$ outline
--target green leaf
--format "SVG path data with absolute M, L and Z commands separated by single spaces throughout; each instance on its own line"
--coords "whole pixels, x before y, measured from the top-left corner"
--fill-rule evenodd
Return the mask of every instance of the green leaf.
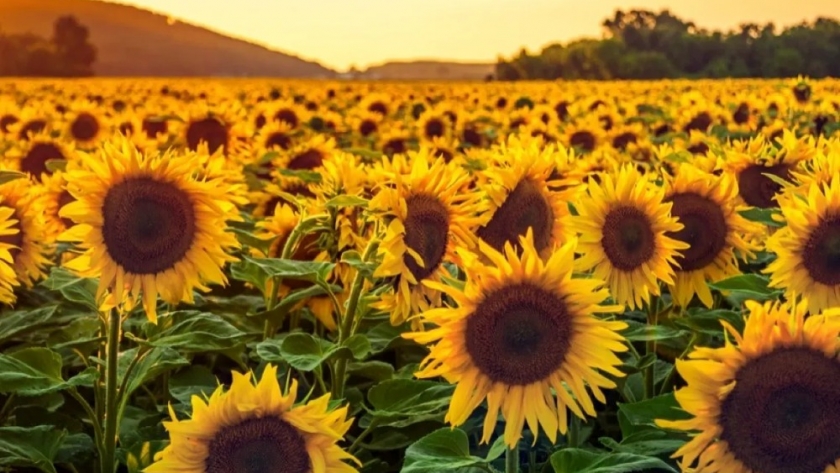
M 442 418 L 449 405 L 454 388 L 450 385 L 433 381 L 408 379 L 393 379 L 378 384 L 370 388 L 368 392 L 368 400 L 373 409 L 371 413 L 382 425 L 405 426 L 422 421 Z
M 738 312 L 725 309 L 719 309 L 711 310 L 703 308 L 691 308 L 681 317 L 674 319 L 674 323 L 694 332 L 703 333 L 712 336 L 721 336 L 723 333 L 723 327 L 720 321 L 726 321 L 736 329 L 742 332 L 745 322 L 743 316 Z
M 323 285 L 336 263 L 326 262 L 303 261 L 273 258 L 254 258 L 247 256 L 243 256 L 240 261 L 231 265 L 231 274 L 234 279 L 250 282 L 264 291 L 266 281 L 273 277 L 277 278 L 301 280 Z
M 174 369 L 189 365 L 189 362 L 174 349 L 166 347 L 152 347 L 136 365 L 131 373 L 127 385 L 125 395 L 129 395 L 145 383 L 156 378 L 164 373 Z M 137 347 L 120 353 L 118 367 L 119 380 L 123 378 L 132 359 L 137 355 L 138 351 Z
M 268 253 L 273 242 L 273 238 L 267 239 L 263 239 L 259 238 L 252 233 L 245 229 L 239 228 L 231 228 L 231 230 L 236 236 L 240 243 L 249 247 L 254 248 L 260 251 L 264 254 Z
M 761 209 L 763 208 L 752 207 L 738 212 L 741 216 L 748 220 L 776 228 L 785 226 L 784 220 L 781 217 L 781 212 L 777 209 L 773 208 Z
M 393 326 L 389 321 L 385 321 L 371 328 L 366 334 L 371 346 L 371 353 L 376 354 L 382 353 L 388 349 L 400 344 L 409 344 L 414 343 L 402 338 L 401 334 L 407 330 L 407 325 L 399 326 Z
M 205 312 L 191 311 L 180 311 L 172 313 L 169 317 L 160 319 L 158 327 L 147 323 L 147 329 L 163 329 L 156 333 L 150 334 L 148 342 L 149 346 L 174 348 L 186 352 L 203 352 L 222 351 L 244 345 L 249 335 L 241 331 L 217 315 Z
M 422 438 L 410 446 L 405 453 L 405 461 L 400 473 L 438 473 L 449 470 L 456 470 L 461 468 L 489 466 L 485 459 L 470 455 L 468 438 L 466 433 L 459 429 L 452 429 L 447 427 L 438 430 Z
M 285 176 L 293 177 L 299 179 L 308 184 L 311 183 L 320 183 L 322 179 L 320 173 L 314 171 L 306 170 L 278 169 L 278 172 Z
M 322 338 L 317 338 L 307 333 L 296 332 L 289 334 L 281 339 L 272 339 L 263 341 L 256 347 L 258 356 L 266 362 L 279 362 L 284 361 L 294 368 L 303 371 L 311 371 L 329 360 L 338 357 L 345 357 L 349 359 L 363 359 L 370 351 L 370 345 L 366 338 L 360 334 L 355 335 L 347 340 L 342 347 Z
M 628 327 L 621 333 L 628 341 L 659 341 L 679 338 L 688 334 L 688 332 L 664 325 L 650 325 L 631 320 L 626 320 Z
M 46 473 L 57 473 L 52 463 L 66 434 L 65 430 L 58 430 L 51 426 L 38 426 L 29 428 L 15 427 L 0 427 L 0 467 L 34 467 Z
M 63 440 L 54 460 L 56 464 L 89 464 L 93 460 L 95 453 L 95 446 L 92 438 L 88 435 L 84 433 L 78 433 L 67 435 Z
M 677 470 L 658 458 L 626 453 L 595 452 L 574 448 L 567 448 L 555 453 L 550 457 L 550 462 L 556 473 L 624 473 L 655 469 L 677 473 Z
M 13 339 L 27 334 L 53 324 L 57 322 L 54 318 L 56 314 L 57 305 L 49 305 L 33 310 L 23 310 L 11 312 L 4 312 L 0 318 L 0 346 Z
M 15 393 L 22 396 L 37 396 L 77 386 L 91 386 L 98 376 L 96 368 L 88 368 L 69 380 L 65 381 L 62 375 L 62 358 L 58 353 L 46 348 L 28 348 L 9 355 L 0 355 L 0 393 Z
M 278 327 L 288 313 L 292 311 L 300 302 L 307 300 L 313 297 L 321 296 L 327 294 L 327 288 L 333 291 L 334 295 L 342 289 L 338 286 L 332 285 L 319 285 L 298 289 L 293 291 L 283 298 L 273 309 L 252 314 L 254 317 L 267 319 Z
M 0 185 L 4 184 L 8 182 L 22 178 L 27 178 L 27 173 L 17 171 L 7 170 L 0 170 Z
M 670 455 L 685 444 L 686 440 L 683 438 L 669 438 L 668 433 L 664 431 L 651 429 L 631 434 L 622 439 L 620 443 L 611 438 L 607 437 L 600 438 L 599 441 L 609 449 L 619 453 L 627 453 L 648 456 Z
M 733 298 L 740 303 L 744 300 L 750 300 L 763 301 L 775 299 L 782 294 L 781 290 L 772 289 L 768 287 L 769 281 L 768 277 L 757 274 L 749 273 L 751 274 L 743 274 L 731 277 L 718 282 L 709 284 L 710 287 L 719 291 L 723 291 L 728 292 L 728 297 Z
M 366 207 L 368 204 L 368 200 L 361 197 L 349 195 L 340 195 L 330 199 L 324 204 L 326 208 L 358 207 Z
M 691 418 L 689 414 L 682 410 L 673 393 L 668 393 L 653 398 L 633 403 L 618 403 L 619 410 L 626 415 L 628 421 L 635 425 L 641 425 L 656 426 L 655 419 L 680 420 Z
M 378 266 L 378 261 L 363 261 L 360 253 L 355 250 L 349 250 L 342 253 L 340 261 L 343 263 L 348 265 L 361 273 L 366 279 L 372 279 L 372 275 Z
M 219 384 L 216 378 L 208 367 L 201 365 L 193 365 L 172 375 L 169 380 L 168 386 L 170 395 L 179 401 L 185 404 L 189 403 L 193 395 L 204 396 L 209 397 Z
M 49 277 L 42 282 L 41 284 L 51 290 L 57 291 L 66 299 L 70 301 L 82 304 L 93 311 L 98 313 L 100 307 L 96 302 L 95 296 L 98 285 L 97 280 L 86 278 L 80 278 L 63 268 L 55 266 L 51 269 Z
M 392 364 L 381 361 L 366 361 L 364 362 L 352 362 L 348 364 L 347 369 L 348 373 L 359 377 L 379 382 L 394 378 L 395 371 Z

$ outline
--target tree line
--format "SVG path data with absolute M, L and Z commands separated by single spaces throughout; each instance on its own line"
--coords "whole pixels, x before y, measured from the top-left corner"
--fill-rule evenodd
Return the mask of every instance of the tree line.
M 89 30 L 73 16 L 61 16 L 54 22 L 52 38 L 47 38 L 31 33 L 11 34 L 4 33 L 0 26 L 0 76 L 33 77 L 85 77 L 93 75 L 93 65 L 97 56 L 97 50 L 89 41 Z
M 737 29 L 726 32 L 705 30 L 664 10 L 658 13 L 645 10 L 618 11 L 602 23 L 603 39 L 580 39 L 564 44 L 550 44 L 536 55 L 522 49 L 517 56 L 507 59 L 500 57 L 495 67 L 495 78 L 499 80 L 610 79 L 721 78 L 728 77 L 793 77 L 801 74 L 815 78 L 840 76 L 840 21 L 821 17 L 810 23 L 805 22 L 778 31 L 774 24 L 742 23 Z

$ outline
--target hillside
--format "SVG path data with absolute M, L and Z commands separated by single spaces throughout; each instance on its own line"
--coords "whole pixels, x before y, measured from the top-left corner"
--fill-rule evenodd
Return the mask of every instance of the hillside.
M 359 74 L 359 78 L 370 79 L 409 80 L 413 79 L 424 80 L 482 80 L 494 72 L 494 64 L 445 62 L 437 61 L 412 61 L 408 62 L 398 61 L 394 61 L 370 67 Z
M 51 35 L 53 23 L 58 16 L 69 14 L 75 15 L 90 30 L 91 40 L 98 48 L 98 59 L 94 66 L 95 74 L 102 76 L 255 76 L 278 77 L 332 77 L 334 72 L 318 64 L 213 32 L 203 28 L 179 22 L 168 24 L 167 17 L 134 7 L 91 0 L 0 0 L 0 30 L 13 33 L 31 32 L 47 37 Z

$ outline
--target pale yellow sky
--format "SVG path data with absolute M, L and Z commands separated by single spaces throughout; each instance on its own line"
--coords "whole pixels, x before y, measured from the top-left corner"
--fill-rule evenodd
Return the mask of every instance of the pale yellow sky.
M 117 0 L 163 13 L 234 36 L 243 38 L 342 70 L 354 65 L 361 67 L 390 60 L 411 59 L 437 59 L 467 61 L 494 61 L 499 54 L 511 55 L 523 46 L 535 51 L 548 43 L 601 34 L 600 23 L 618 8 L 669 9 L 680 17 L 691 20 L 703 27 L 728 29 L 742 22 L 764 23 L 771 20 L 778 25 L 788 25 L 822 16 L 840 17 L 840 0 L 462 0 Z

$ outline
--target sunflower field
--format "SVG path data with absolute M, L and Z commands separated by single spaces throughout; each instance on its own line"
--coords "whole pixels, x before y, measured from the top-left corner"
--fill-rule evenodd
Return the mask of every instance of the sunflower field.
M 123 473 L 543 473 L 839 473 L 840 458 L 840 80 L 787 80 L 512 83 L 432 83 L 145 79 L 0 81 L 0 472 Z

